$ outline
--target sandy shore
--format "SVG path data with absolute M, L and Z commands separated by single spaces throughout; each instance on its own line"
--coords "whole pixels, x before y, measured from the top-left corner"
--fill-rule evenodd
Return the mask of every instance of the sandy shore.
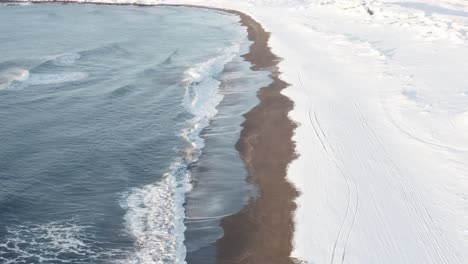
M 290 85 L 279 78 L 280 73 L 277 65 L 281 59 L 271 52 L 268 42 L 270 36 L 257 21 L 244 13 L 234 10 L 188 5 L 166 5 L 170 6 L 181 6 L 199 8 L 206 8 L 226 12 L 240 16 L 242 25 L 247 27 L 248 37 L 253 42 L 248 53 L 242 56 L 248 61 L 252 63 L 252 69 L 258 71 L 265 70 L 271 72 L 270 77 L 274 80 L 269 86 L 261 88 L 257 95 L 260 100 L 259 104 L 246 114 L 241 135 L 236 147 L 245 163 L 249 174 L 248 181 L 258 187 L 259 197 L 251 198 L 248 203 L 240 212 L 222 219 L 221 224 L 225 235 L 217 241 L 217 263 L 287 264 L 295 262 L 291 257 L 294 222 L 293 215 L 296 207 L 294 200 L 298 193 L 286 178 L 288 165 L 296 157 L 295 150 L 295 143 L 292 138 L 296 124 L 291 121 L 288 116 L 289 111 L 293 109 L 294 103 L 280 92 Z
M 289 111 L 293 109 L 294 103 L 280 92 L 290 85 L 279 78 L 280 73 L 277 65 L 281 59 L 271 52 L 268 42 L 271 33 L 265 31 L 259 23 L 249 16 L 240 11 L 188 5 L 168 5 L 211 9 L 226 12 L 240 16 L 242 25 L 247 27 L 248 37 L 253 42 L 248 53 L 242 56 L 248 61 L 252 63 L 252 69 L 258 71 L 263 70 L 270 71 L 273 81 L 269 86 L 261 88 L 257 95 L 260 100 L 259 104 L 246 114 L 241 135 L 236 147 L 245 163 L 249 173 L 248 181 L 258 187 L 259 197 L 251 198 L 248 203 L 240 212 L 222 219 L 221 224 L 225 235 L 217 241 L 217 258 L 216 263 L 229 264 L 227 263 L 279 264 L 294 263 L 291 256 L 294 225 L 293 214 L 296 207 L 294 200 L 298 194 L 296 190 L 287 180 L 287 166 L 296 157 L 295 150 L 295 144 L 292 139 L 293 134 L 296 124 L 291 121 L 288 116 Z
M 289 85 L 280 79 L 277 64 L 281 59 L 272 53 L 268 47 L 269 33 L 264 30 L 260 24 L 247 15 L 236 11 L 224 10 L 241 16 L 241 23 L 248 28 L 248 38 L 254 42 L 250 48 L 250 52 L 243 57 L 253 64 L 253 70 L 268 70 L 272 72 L 271 77 L 274 81 L 268 86 L 263 88 L 258 92 L 259 104 L 246 114 L 240 139 L 236 146 L 246 164 L 249 174 L 249 182 L 258 186 L 260 197 L 251 199 L 246 207 L 236 214 L 223 219 L 221 224 L 224 230 L 224 236 L 217 242 L 218 256 L 217 263 L 294 263 L 290 257 L 292 247 L 294 200 L 298 193 L 286 179 L 287 166 L 295 157 L 295 145 L 292 140 L 293 132 L 296 126 L 288 117 L 288 113 L 293 107 L 293 102 L 280 92 Z

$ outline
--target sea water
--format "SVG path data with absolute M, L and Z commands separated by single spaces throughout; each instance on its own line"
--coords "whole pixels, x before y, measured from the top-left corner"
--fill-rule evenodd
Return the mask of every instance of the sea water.
M 215 243 L 223 234 L 218 222 L 224 217 L 240 210 L 253 190 L 245 181 L 246 171 L 235 145 L 241 131 L 242 115 L 257 103 L 256 91 L 270 82 L 267 72 L 254 72 L 241 56 L 248 51 L 249 42 L 237 16 L 217 11 L 182 7 L 152 7 L 42 4 L 38 5 L 0 5 L 0 263 L 185 263 L 213 263 L 216 256 Z

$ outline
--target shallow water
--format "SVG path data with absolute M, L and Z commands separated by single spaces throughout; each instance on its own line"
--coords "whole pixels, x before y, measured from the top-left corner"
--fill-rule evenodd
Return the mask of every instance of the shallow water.
M 256 91 L 270 81 L 266 72 L 251 72 L 250 65 L 239 56 L 249 50 L 245 29 L 240 26 L 238 17 L 210 10 L 175 7 L 147 7 L 43 4 L 24 6 L 0 6 L 0 262 L 61 263 L 155 263 L 182 263 L 187 255 L 188 263 L 209 263 L 214 261 L 215 253 L 213 243 L 223 234 L 218 222 L 222 216 L 234 213 L 242 207 L 252 189 L 245 182 L 246 171 L 234 146 L 239 136 L 244 113 L 256 104 Z

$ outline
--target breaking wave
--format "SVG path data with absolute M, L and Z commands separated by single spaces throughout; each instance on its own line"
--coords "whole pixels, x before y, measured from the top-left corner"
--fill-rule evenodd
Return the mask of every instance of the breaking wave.
M 8 87 L 12 82 L 17 81 L 21 81 L 26 80 L 29 76 L 29 71 L 25 69 L 19 68 L 11 68 L 0 72 L 0 89 L 3 89 Z
M 90 76 L 84 72 L 65 72 L 63 73 L 32 73 L 28 74 L 25 78 L 15 80 L 9 83 L 8 89 L 15 90 L 20 90 L 32 85 L 53 85 L 70 82 L 74 82 L 82 80 Z
M 39 225 L 19 225 L 7 227 L 4 242 L 0 244 L 0 262 L 5 264 L 14 263 L 55 263 L 59 262 L 72 263 L 86 263 L 89 258 L 96 260 L 118 259 L 124 255 L 122 251 L 103 249 L 93 237 L 87 234 L 86 229 L 89 227 L 77 225 L 73 220 L 68 221 L 57 221 Z
M 181 137 L 185 139 L 190 146 L 185 150 L 185 157 L 180 157 L 173 161 L 169 169 L 160 182 L 131 190 L 122 197 L 121 205 L 126 211 L 125 219 L 128 232 L 135 238 L 136 249 L 134 253 L 128 257 L 127 262 L 132 263 L 185 263 L 186 250 L 184 244 L 184 232 L 186 228 L 184 224 L 185 212 L 183 205 L 185 201 L 185 193 L 191 190 L 190 173 L 188 167 L 200 157 L 204 145 L 204 141 L 200 134 L 202 130 L 208 126 L 210 121 L 217 113 L 217 107 L 224 97 L 218 91 L 221 83 L 217 78 L 222 72 L 226 64 L 230 62 L 239 53 L 240 45 L 234 45 L 224 50 L 222 54 L 195 65 L 186 71 L 183 82 L 186 89 L 182 104 L 188 112 L 192 114 L 192 118 L 188 122 L 188 127 L 181 132 Z

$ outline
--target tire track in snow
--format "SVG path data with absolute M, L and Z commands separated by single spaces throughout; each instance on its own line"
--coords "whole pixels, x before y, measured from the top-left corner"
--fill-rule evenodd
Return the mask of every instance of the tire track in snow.
M 313 109 L 312 100 L 308 91 L 305 87 L 302 81 L 301 73 L 298 70 L 298 79 L 302 89 L 306 92 L 308 100 L 308 116 L 309 122 L 313 129 L 315 134 L 319 141 L 327 156 L 334 164 L 337 167 L 346 183 L 348 193 L 346 209 L 345 210 L 345 214 L 336 237 L 334 243 L 330 260 L 330 264 L 335 263 L 335 257 L 338 245 L 343 234 L 346 234 L 344 242 L 343 250 L 341 254 L 341 263 L 344 263 L 347 248 L 350 236 L 354 226 L 359 208 L 359 193 L 357 185 L 354 180 L 353 183 L 354 191 L 352 190 L 350 180 L 350 173 L 341 163 L 336 157 L 336 153 L 331 145 L 328 141 L 326 136 L 318 120 L 316 113 Z M 352 195 L 355 199 L 355 207 L 353 211 L 351 211 L 351 207 Z M 345 225 L 349 218 L 351 222 L 349 228 L 344 232 Z M 349 216 L 351 212 L 353 215 Z
M 383 172 L 387 171 L 390 179 L 393 176 L 401 192 L 405 197 L 404 201 L 410 217 L 410 222 L 416 223 L 419 227 L 417 231 L 421 240 L 425 245 L 424 249 L 434 263 L 449 263 L 451 264 L 460 263 L 460 261 L 450 245 L 447 241 L 427 208 L 424 204 L 421 194 L 416 187 L 410 180 L 411 178 L 405 168 L 392 157 L 396 157 L 393 153 L 388 152 L 377 132 L 373 125 L 365 119 L 358 103 L 356 103 L 355 108 L 364 130 L 369 131 L 366 135 L 369 141 L 374 142 L 378 153 L 381 153 L 385 161 L 384 165 L 381 168 Z M 327 155 L 332 159 L 329 155 L 334 155 L 333 148 L 328 143 L 325 135 L 320 125 L 317 115 L 312 106 L 312 100 L 309 95 L 308 117 L 309 122 Z M 451 152 L 468 152 L 468 149 L 461 149 L 454 146 L 445 145 L 432 140 L 426 141 L 426 139 L 420 137 L 410 130 L 407 131 L 398 125 L 389 112 L 385 111 L 394 125 L 405 134 L 414 139 L 433 148 L 440 149 Z M 345 233 L 342 229 L 349 217 L 347 211 L 342 225 L 336 239 L 330 263 L 334 263 L 337 249 L 337 245 L 340 241 L 340 237 Z M 307 91 L 302 82 L 300 72 L 298 72 L 298 76 L 300 84 L 305 91 Z M 349 184 L 348 186 L 348 203 L 350 203 L 351 197 L 351 192 Z M 310 28 L 308 29 L 318 33 L 316 28 Z M 342 258 L 342 264 L 344 261 L 345 249 Z M 393 72 L 388 72 L 389 75 L 394 77 Z M 332 151 L 328 153 L 328 145 Z M 385 105 L 381 99 L 382 106 Z M 310 25 L 304 24 L 305 26 L 310 27 Z M 388 64 L 383 66 L 388 68 Z M 416 235 L 415 239 L 419 239 Z M 350 240 L 347 237 L 346 241 Z
M 394 126 L 403 133 L 414 140 L 419 142 L 430 147 L 431 147 L 443 150 L 450 152 L 461 153 L 468 153 L 468 150 L 445 145 L 441 143 L 432 142 L 428 140 L 422 138 L 415 135 L 408 130 L 404 128 L 399 124 L 397 122 L 393 117 L 393 116 L 388 109 L 388 108 L 384 107 L 384 109 L 389 119 Z M 384 102 L 381 103 L 384 105 Z
M 320 31 L 315 27 L 306 23 L 302 24 L 310 31 L 314 32 L 332 40 L 337 41 L 351 45 L 359 49 L 367 50 L 368 55 L 378 54 L 384 62 L 379 62 L 375 65 L 383 66 L 388 68 L 388 64 L 387 57 L 384 52 L 376 48 L 370 43 L 366 41 L 358 40 L 352 40 L 349 36 L 341 34 L 330 32 L 324 32 Z M 393 125 L 403 133 L 409 137 L 423 144 L 439 149 L 451 152 L 462 153 L 468 153 L 468 149 L 461 148 L 444 144 L 441 142 L 435 142 L 434 140 L 426 139 L 416 135 L 406 128 L 397 122 L 389 109 L 385 107 L 385 111 Z M 395 76 L 394 71 L 385 71 L 384 69 L 383 73 L 389 76 Z M 409 79 L 407 82 L 410 82 L 414 79 L 408 75 Z M 385 106 L 384 102 L 381 98 L 381 103 Z
M 438 140 L 433 137 L 433 140 L 423 138 L 412 133 L 411 130 L 398 123 L 393 114 L 391 110 L 383 99 L 382 91 L 379 91 L 379 97 L 380 103 L 383 107 L 384 111 L 388 118 L 391 123 L 399 130 L 410 138 L 421 143 L 430 147 L 450 152 L 461 153 L 463 154 L 468 153 L 468 149 L 460 148 L 444 144 L 441 142 L 434 142 Z M 387 69 L 383 71 L 386 76 L 398 78 L 401 83 L 401 86 L 405 87 L 406 86 L 415 87 L 419 86 L 414 83 L 414 79 L 412 75 L 408 75 L 404 77 L 398 77 L 399 75 L 392 71 L 390 67 L 389 68 L 390 62 L 385 62 Z M 447 120 L 452 128 L 455 128 L 455 125 L 453 121 L 453 112 L 449 112 Z M 406 67 L 400 65 L 400 69 L 405 72 L 408 71 Z M 403 78 L 406 80 L 401 80 Z
M 426 246 L 433 248 L 429 253 L 435 253 L 437 257 L 437 261 L 433 263 L 444 263 L 451 264 L 460 263 L 460 261 L 438 227 L 429 211 L 425 205 L 416 187 L 408 180 L 409 176 L 399 163 L 391 157 L 379 137 L 373 125 L 369 123 L 362 113 L 360 106 L 357 102 L 353 102 L 360 123 L 364 130 L 369 131 L 375 143 L 387 162 L 384 164 L 389 164 L 392 170 L 391 173 L 397 181 L 400 190 L 405 197 L 406 207 L 410 215 L 415 215 L 415 220 L 424 230 L 424 234 L 420 234 L 420 238 L 424 240 L 423 235 L 428 235 L 429 245 Z M 368 137 L 370 141 L 372 139 Z

